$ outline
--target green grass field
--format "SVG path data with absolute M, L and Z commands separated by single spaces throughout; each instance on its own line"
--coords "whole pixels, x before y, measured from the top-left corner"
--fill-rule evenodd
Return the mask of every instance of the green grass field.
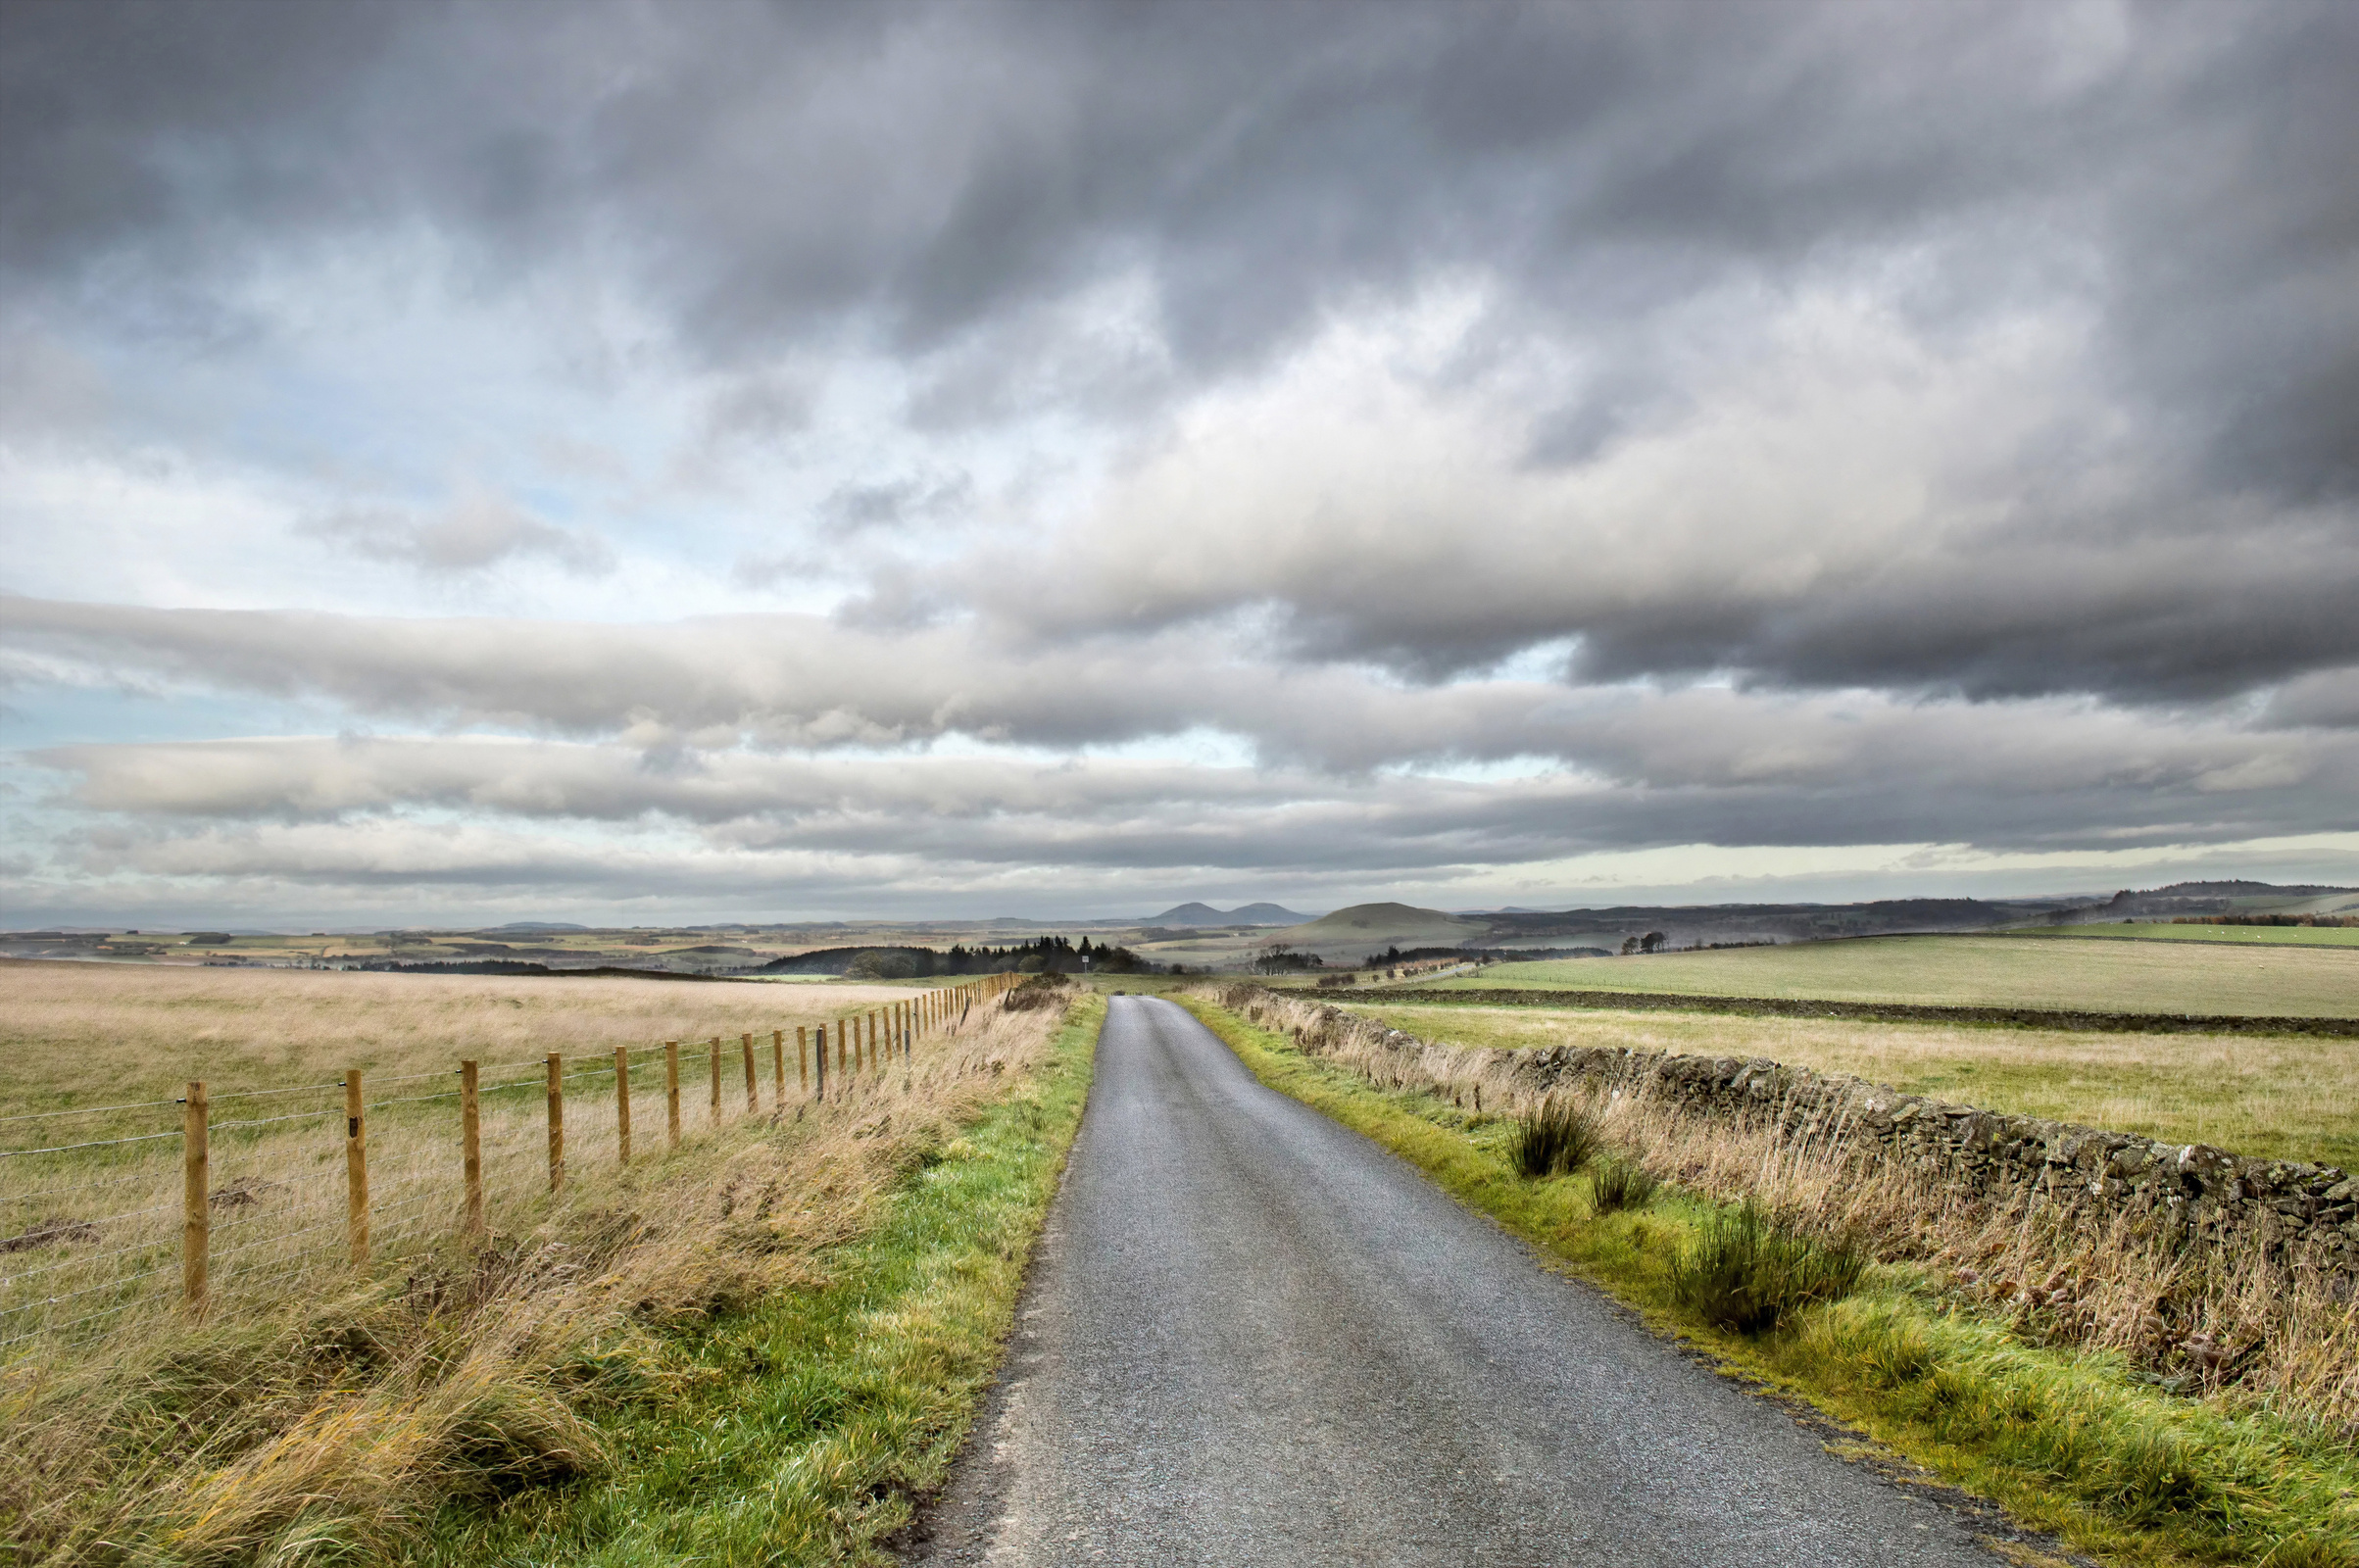
M 2298 1016 L 2359 1016 L 2359 950 L 2274 945 L 2025 940 L 2009 935 L 1848 940 L 1646 956 L 1499 964 L 1463 980 L 1443 982 L 1442 989 L 1517 987 L 2077 1010 Z
M 1353 1011 L 1435 1042 L 1475 1048 L 1623 1047 L 1696 1054 L 1768 1058 L 1824 1071 L 1846 1073 L 1955 1102 L 2123 1131 L 2175 1143 L 2204 1143 L 2258 1156 L 2300 1159 L 2359 1170 L 2359 1041 L 2326 1038 L 2093 1033 L 1696 1013 L 1384 1004 L 1371 995 L 1349 1004 Z
M 2037 938 L 2135 940 L 2359 949 L 2359 927 L 2273 927 L 2135 923 L 2055 928 L 2024 928 L 2005 935 Z

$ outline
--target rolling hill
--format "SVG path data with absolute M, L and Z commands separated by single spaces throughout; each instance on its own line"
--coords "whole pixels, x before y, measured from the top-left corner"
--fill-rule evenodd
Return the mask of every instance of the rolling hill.
M 1388 947 L 1451 946 L 1482 938 L 1489 929 L 1487 922 L 1395 903 L 1375 903 L 1341 908 L 1319 919 L 1270 933 L 1270 940 L 1289 942 L 1298 949 L 1320 953 L 1333 961 L 1348 960 Z
M 1305 922 L 1306 916 L 1272 903 L 1254 903 L 1224 912 L 1199 901 L 1176 906 L 1142 922 L 1149 927 L 1183 928 L 1248 925 L 1292 926 Z

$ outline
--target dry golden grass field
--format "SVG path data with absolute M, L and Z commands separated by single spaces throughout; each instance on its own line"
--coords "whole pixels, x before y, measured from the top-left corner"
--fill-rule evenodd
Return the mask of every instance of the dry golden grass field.
M 797 1027 L 842 1034 L 838 1020 L 912 998 L 909 987 L 677 982 L 616 978 L 487 977 L 0 961 L 0 1361 L 40 1334 L 101 1334 L 150 1315 L 176 1290 L 182 1203 L 180 1097 L 188 1080 L 203 1079 L 211 1102 L 212 1294 L 263 1301 L 340 1257 L 346 1246 L 344 1073 L 364 1072 L 372 1249 L 390 1255 L 451 1234 L 464 1200 L 458 1063 L 480 1062 L 482 1185 L 490 1210 L 523 1214 L 550 1187 L 545 1056 L 565 1056 L 564 1165 L 575 1177 L 614 1166 L 623 1147 L 614 1050 L 629 1050 L 633 1157 L 647 1157 L 668 1143 L 663 1042 L 680 1041 L 682 1134 L 695 1137 L 804 1099 Z M 758 1090 L 749 1103 L 741 1036 L 754 1035 Z M 857 1087 L 878 1073 L 835 1072 L 830 1087 Z M 709 1040 L 723 1039 L 716 1095 Z
M 2248 1154 L 2304 1159 L 2359 1169 L 2359 1041 L 2337 1038 L 2093 1033 L 1667 1012 L 1381 1004 L 1369 997 L 1351 1009 L 1429 1040 L 1470 1047 L 1616 1047 L 1752 1058 L 1845 1073 L 1957 1102 L 2114 1129 L 2179 1143 L 2207 1143 Z
M 189 1078 L 205 1079 L 214 1093 L 331 1080 L 349 1065 L 379 1075 L 455 1069 L 460 1059 L 534 1063 L 547 1054 L 610 1056 L 613 1049 L 758 1033 L 811 1025 L 913 995 L 908 986 L 809 985 L 519 976 L 466 976 L 0 960 L 0 1115 L 176 1096 Z
M 2034 941 L 2005 935 L 1847 940 L 1635 957 L 1500 964 L 1448 986 L 1460 989 L 1502 986 L 2053 1009 L 2238 1015 L 2359 1016 L 2359 949 L 2159 942 Z
M 12 1088 L 23 1098 L 101 1091 L 125 1099 L 190 1069 L 231 1086 L 329 1082 L 345 1060 L 369 1068 L 371 1257 L 357 1273 L 348 1254 L 341 1097 L 215 1101 L 212 1289 L 202 1315 L 178 1310 L 180 1149 L 174 1137 L 73 1152 L 45 1195 L 0 1158 L 0 1202 L 86 1228 L 59 1241 L 1 1245 L 0 1546 L 13 1562 L 487 1561 L 486 1532 L 561 1522 L 579 1491 L 613 1535 L 666 1542 L 626 1560 L 865 1560 L 863 1542 L 897 1522 L 898 1486 L 952 1435 L 990 1368 L 1086 1077 L 1088 1031 L 1057 1034 L 1070 991 L 1016 1011 L 987 1004 L 805 1098 L 796 1081 L 791 1024 L 914 994 L 895 989 L 11 965 L 5 972 Z M 515 1095 L 484 1095 L 486 1238 L 461 1243 L 457 1123 L 445 1068 L 461 1055 L 531 1064 Z M 725 1317 L 739 1336 L 775 1331 L 759 1368 L 791 1361 L 810 1405 L 791 1427 L 730 1425 L 766 1388 L 734 1341 L 707 1365 L 703 1328 Z M 661 1040 L 729 1036 L 718 1103 L 708 1099 L 704 1052 L 685 1052 L 683 1136 L 667 1138 Z M 555 1047 L 580 1059 L 567 1085 L 565 1183 L 550 1193 L 539 1055 Z M 634 1141 L 619 1162 L 612 1047 L 659 1046 L 634 1063 Z M 697 1474 L 640 1494 L 627 1455 L 692 1453 Z M 761 1037 L 759 1106 L 747 1105 L 738 1034 Z M 575 1560 L 578 1552 L 526 1540 L 509 1561 Z M 785 1082 L 775 1082 L 767 1030 L 788 1025 Z M 1056 1085 L 1042 1078 L 1053 1036 L 1065 1043 Z M 41 1120 L 0 1122 L 14 1149 Z

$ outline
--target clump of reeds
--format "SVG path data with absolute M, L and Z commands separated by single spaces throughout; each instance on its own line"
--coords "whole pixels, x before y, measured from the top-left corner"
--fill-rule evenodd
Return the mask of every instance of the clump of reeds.
M 1751 1335 L 1773 1329 L 1803 1308 L 1844 1298 L 1857 1288 L 1868 1262 L 1863 1250 L 1847 1239 L 1815 1239 L 1792 1224 L 1769 1217 L 1750 1200 L 1707 1218 L 1698 1236 L 1673 1262 L 1670 1283 L 1674 1299 L 1711 1324 Z
M 1507 1151 L 1511 1166 L 1521 1176 L 1534 1180 L 1577 1172 L 1598 1152 L 1602 1142 L 1597 1116 L 1585 1106 L 1552 1097 L 1520 1116 L 1510 1136 Z
M 1644 1209 L 1652 1201 L 1661 1185 L 1660 1180 L 1634 1159 L 1612 1158 L 1598 1162 L 1591 1175 L 1595 1210 L 1600 1214 L 1624 1210 Z

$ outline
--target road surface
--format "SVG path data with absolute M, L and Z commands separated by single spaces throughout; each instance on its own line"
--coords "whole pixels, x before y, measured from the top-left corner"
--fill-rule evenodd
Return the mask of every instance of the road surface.
M 1085 1119 L 1035 1260 L 1004 1376 L 945 1494 L 920 1517 L 904 1559 L 915 1563 L 1181 1565 L 1392 1564 L 1610 1565 L 1614 1568 L 1994 1568 L 1969 1522 L 1941 1503 L 1834 1457 L 1787 1412 L 1685 1358 L 1588 1287 L 1546 1271 L 1530 1249 L 1457 1203 L 1394 1155 L 1256 1081 L 1219 1041 L 1173 1003 L 1137 997 L 1111 1000 Z

